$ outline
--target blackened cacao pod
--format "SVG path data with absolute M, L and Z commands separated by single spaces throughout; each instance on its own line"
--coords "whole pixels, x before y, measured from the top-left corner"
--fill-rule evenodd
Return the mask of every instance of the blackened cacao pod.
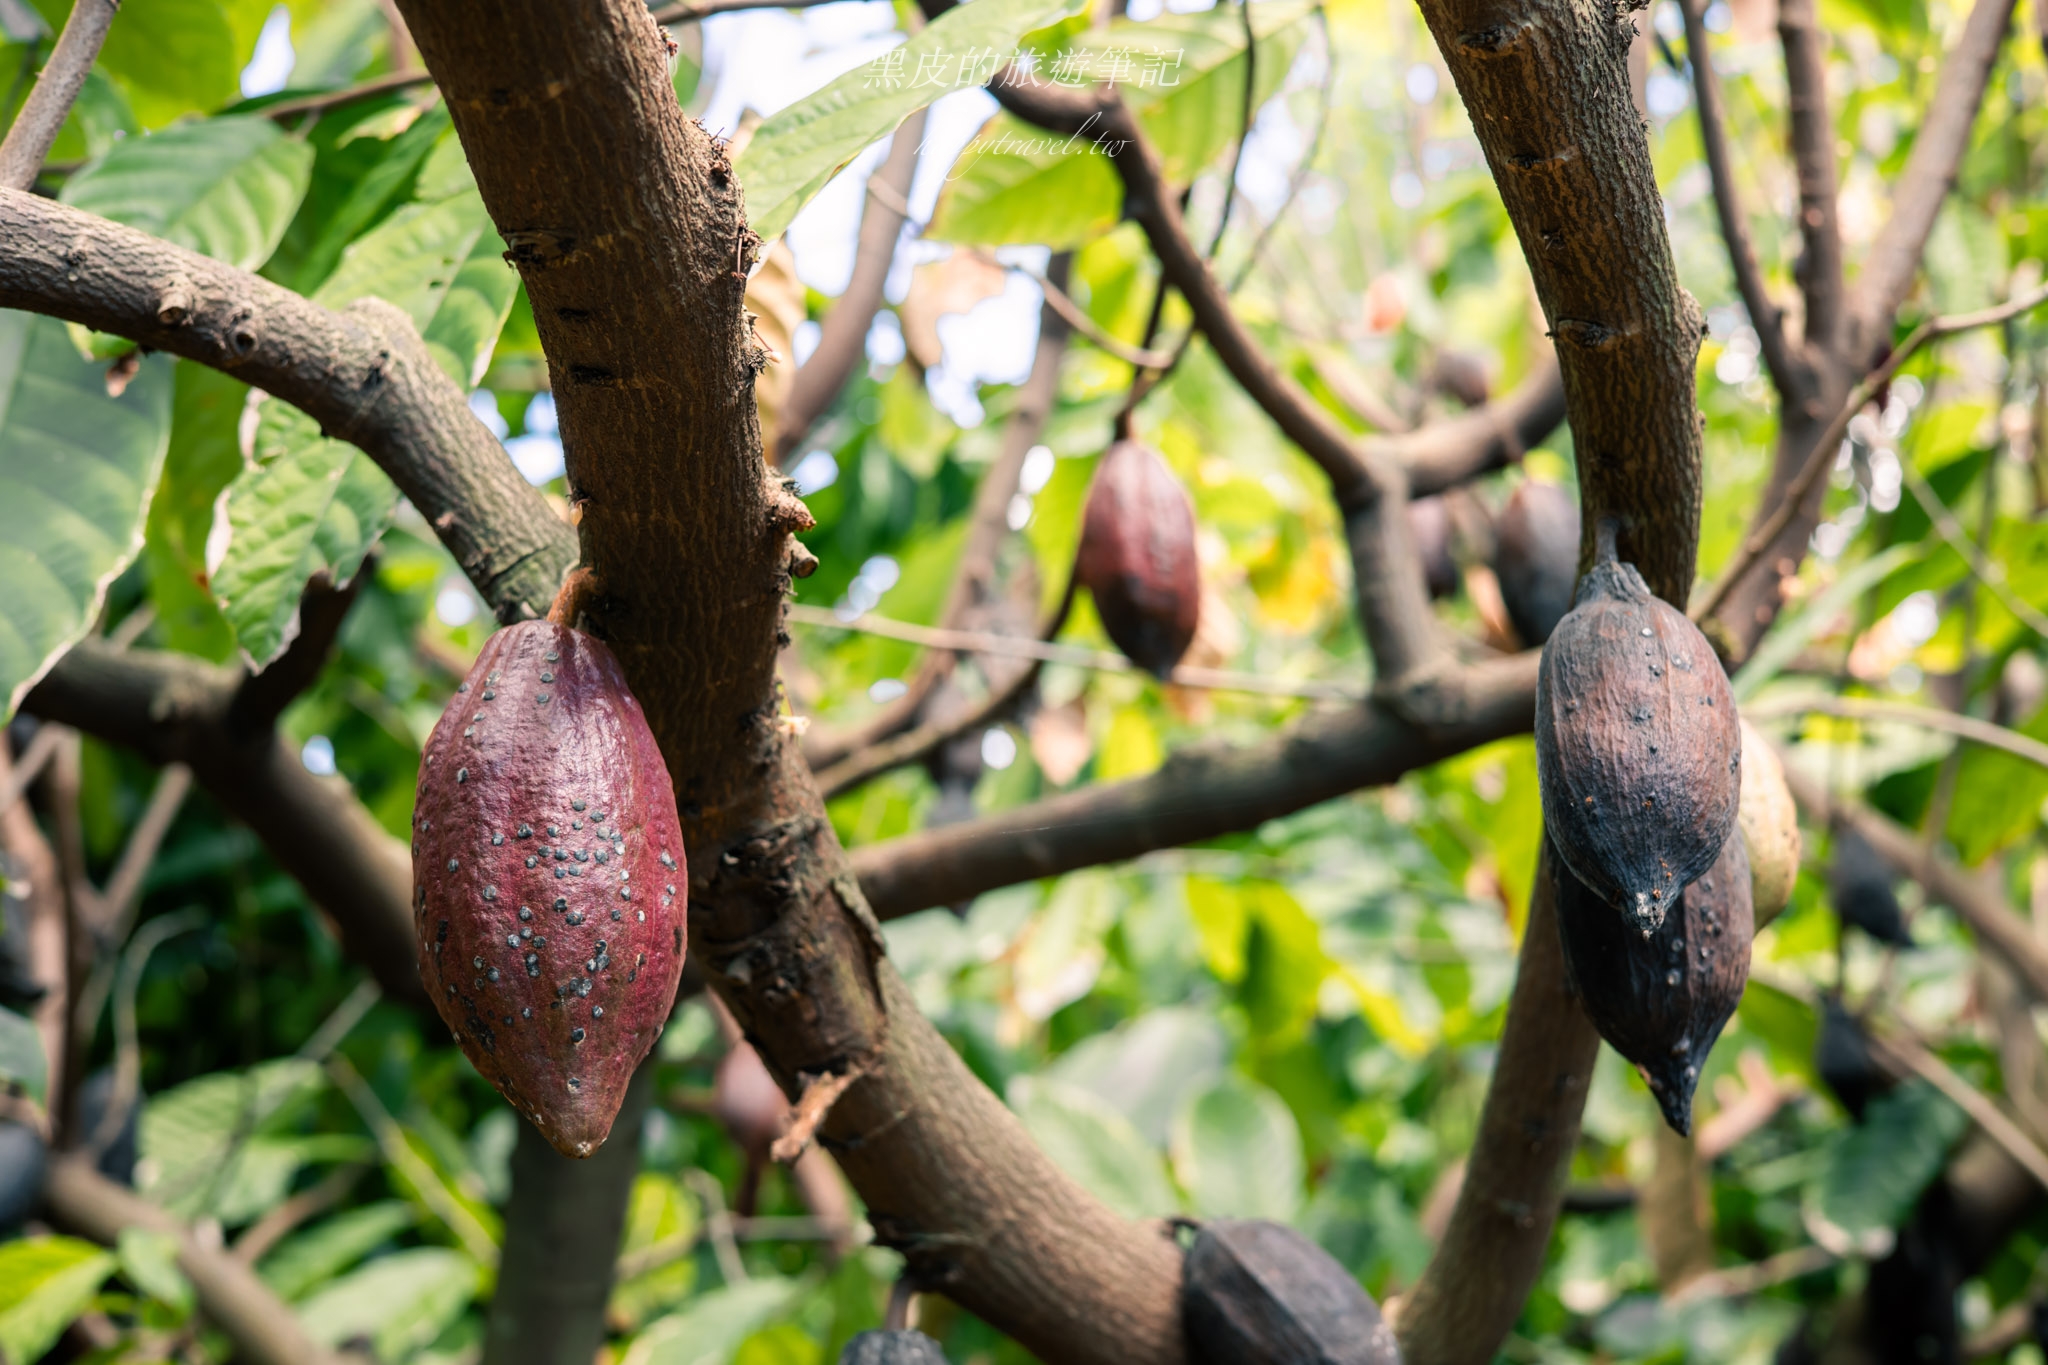
M 936 1341 L 920 1332 L 908 1330 L 872 1330 L 858 1335 L 848 1342 L 839 1359 L 838 1365 L 947 1365 L 946 1358 Z
M 1510 621 L 1526 646 L 1540 647 L 1572 607 L 1580 551 L 1581 515 L 1577 499 L 1567 490 L 1554 484 L 1531 479 L 1518 485 L 1496 523 L 1495 571 Z
M 678 986 L 685 950 L 687 885 L 679 820 L 667 771 L 646 720 L 609 648 L 592 636 L 542 620 L 511 625 L 492 636 L 429 738 L 420 767 L 414 822 L 415 919 L 422 977 L 438 1010 L 479 1072 L 564 1155 L 586 1157 L 605 1141 L 629 1080 L 664 1026 Z
M 1393 1333 L 1373 1300 L 1342 1265 L 1316 1244 L 1287 1226 L 1262 1220 L 1220 1220 L 1204 1224 L 1185 1256 L 1182 1294 L 1182 1317 L 1190 1361 L 1203 1365 L 1398 1365 L 1401 1359 Z
M 1872 845 L 1853 828 L 1842 824 L 1835 829 L 1829 874 L 1831 903 L 1842 923 L 1855 926 L 1878 941 L 1900 947 L 1911 948 L 1915 945 L 1904 923 L 1902 911 L 1893 886 L 1890 867 Z
M 1845 1007 L 1839 995 L 1831 992 L 1824 996 L 1821 1022 L 1815 1044 L 1815 1070 L 1822 1082 L 1857 1124 L 1863 1122 L 1869 1103 L 1893 1085 L 1893 1078 L 1879 1065 L 1860 1022 Z
M 1440 495 L 1414 499 L 1408 505 L 1409 527 L 1417 555 L 1422 565 L 1427 588 L 1432 598 L 1445 598 L 1455 592 L 1460 581 L 1452 549 L 1452 525 L 1448 506 Z
M 1788 905 L 1798 876 L 1803 850 L 1796 805 L 1785 779 L 1782 763 L 1771 745 L 1745 721 L 1741 722 L 1743 760 L 1737 821 L 1751 867 L 1752 897 L 1757 927 L 1762 929 Z
M 1628 921 L 1582 884 L 1561 861 L 1552 858 L 1558 921 L 1569 984 L 1601 1036 L 1642 1073 L 1670 1126 L 1681 1135 L 1690 1131 L 1692 1096 L 1707 1056 L 1740 999 L 1746 981 L 1754 930 L 1749 869 L 1742 838 L 1732 836 L 1708 872 L 1685 888 L 1659 926 L 1645 930 Z
M 1125 440 L 1114 443 L 1098 463 L 1086 503 L 1075 571 L 1080 584 L 1089 589 L 1109 637 L 1131 661 L 1160 677 L 1168 676 L 1190 645 L 1198 625 L 1201 593 L 1194 512 L 1190 498 L 1159 453 L 1137 441 Z
M 1686 617 L 1653 594 L 1634 567 L 1608 556 L 1588 572 L 1572 609 L 1544 647 L 1538 681 L 1535 730 L 1542 808 L 1555 850 L 1579 879 L 1642 928 L 1656 928 L 1679 892 L 1711 867 L 1735 824 L 1739 801 L 1741 740 L 1738 715 L 1726 677 L 1708 642 Z

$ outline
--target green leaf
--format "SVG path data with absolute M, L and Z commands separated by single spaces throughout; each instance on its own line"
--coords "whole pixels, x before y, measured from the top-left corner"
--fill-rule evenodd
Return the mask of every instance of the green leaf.
M 1969 1125 L 1964 1113 L 1926 1083 L 1915 1078 L 1873 1102 L 1864 1123 L 1848 1128 L 1832 1146 L 1825 1167 L 1807 1193 L 1807 1222 L 1817 1239 L 1839 1254 L 1881 1255 L 1891 1247 L 1893 1231 L 1904 1222 L 1921 1194 L 1941 1170 L 1950 1148 Z
M 681 1311 L 658 1320 L 640 1335 L 623 1355 L 619 1365 L 723 1365 L 744 1339 L 782 1313 L 803 1287 L 798 1282 L 783 1278 L 758 1278 L 706 1292 Z
M 232 483 L 226 497 L 227 550 L 213 578 L 214 591 L 242 649 L 259 666 L 272 660 L 290 640 L 302 590 L 315 573 L 326 572 L 337 585 L 348 582 L 389 524 L 398 502 L 397 489 L 367 456 L 346 443 L 324 437 L 311 418 L 272 399 L 260 408 L 253 462 Z M 376 295 L 407 311 L 444 371 L 465 387 L 479 379 L 516 293 L 517 278 L 501 256 L 502 246 L 479 197 L 469 191 L 432 204 L 407 205 L 350 248 L 314 301 L 336 308 Z
M 31 1019 L 0 1007 L 0 1088 L 17 1086 L 39 1103 L 47 1092 L 47 1060 L 38 1029 Z
M 266 1284 L 287 1300 L 296 1300 L 345 1271 L 417 1221 L 416 1211 L 404 1201 L 386 1200 L 341 1212 L 279 1244 L 260 1264 L 259 1273 Z
M 237 1174 L 228 1167 L 234 1154 L 290 1110 L 317 1093 L 324 1083 L 316 1065 L 297 1059 L 282 1059 L 239 1072 L 214 1072 L 150 1097 L 139 1122 L 139 1151 L 147 1176 L 142 1185 L 151 1199 L 184 1218 L 209 1210 L 218 1188 L 226 1186 Z M 260 1152 L 253 1161 L 267 1160 Z
M 1300 1130 L 1286 1104 L 1270 1090 L 1232 1075 L 1192 1097 L 1175 1120 L 1172 1149 L 1174 1167 L 1195 1211 L 1202 1216 L 1267 1218 L 1289 1222 L 1302 1202 L 1305 1172 Z
M 1116 171 L 1106 158 L 1091 152 L 1087 144 L 1049 134 L 1005 112 L 996 114 L 968 144 L 954 164 L 925 235 L 934 240 L 986 246 L 1037 243 L 1059 250 L 1078 246 L 1117 225 L 1122 211 L 1122 186 Z
M 175 361 L 173 413 L 167 459 L 147 520 L 144 556 L 149 578 L 149 594 L 157 610 L 156 632 L 168 648 L 222 662 L 233 656 L 236 639 L 210 593 L 205 550 L 219 496 L 243 468 L 237 427 L 247 399 L 247 384 L 190 360 Z
M 179 125 L 148 137 L 126 139 L 66 183 L 61 199 L 69 205 L 139 229 L 246 270 L 260 268 L 277 246 L 307 190 L 313 159 L 312 149 L 263 116 L 238 115 Z
M 1957 772 L 1946 833 L 1964 864 L 1975 866 L 1995 852 L 2032 832 L 2039 823 L 2042 801 L 2048 798 L 2048 769 L 2004 750 L 1965 742 Z M 2020 731 L 2036 740 L 2048 740 L 2048 708 L 2041 709 Z
M 981 54 L 1010 54 L 1025 34 L 1058 19 L 1075 7 L 1072 0 L 980 0 L 952 9 L 893 51 L 849 72 L 768 119 L 744 148 L 735 169 L 746 191 L 751 227 L 766 239 L 780 234 L 810 199 L 862 150 L 891 133 L 904 118 L 960 85 L 978 84 L 996 73 L 996 59 Z M 960 67 L 979 58 L 985 65 L 963 74 Z
M 108 396 L 104 369 L 80 358 L 60 321 L 0 311 L 0 699 L 8 716 L 46 666 L 89 630 L 108 586 L 132 560 L 143 544 L 144 520 L 168 445 L 172 372 L 167 357 L 146 357 L 120 397 Z
M 0 1357 L 11 1362 L 32 1362 L 42 1358 L 72 1320 L 85 1310 L 116 1265 L 116 1258 L 92 1244 L 64 1236 L 41 1236 L 0 1243 Z
M 321 1290 L 297 1309 L 307 1333 L 317 1342 L 331 1347 L 358 1336 L 371 1339 L 377 1360 L 399 1360 L 436 1339 L 469 1306 L 483 1282 L 479 1267 L 469 1256 L 449 1248 L 423 1247 L 397 1251 L 366 1264 Z
M 1116 1212 L 1133 1218 L 1154 1217 L 1177 1211 L 1179 1205 L 1165 1174 L 1160 1154 L 1146 1142 L 1127 1118 L 1089 1092 L 1041 1078 L 1023 1077 L 1012 1088 L 1013 1105 L 1028 1131 L 1053 1163 Z
M 144 127 L 159 128 L 186 114 L 216 110 L 239 95 L 239 73 L 249 54 L 241 49 L 229 10 L 218 0 L 125 0 L 99 54 L 98 64 L 124 92 Z M 35 0 L 54 30 L 59 29 L 70 7 L 61 0 Z
M 423 161 L 444 137 L 452 139 L 452 123 L 443 105 L 423 112 L 405 130 L 387 139 L 354 135 L 357 125 L 346 108 L 322 120 L 308 140 L 316 150 L 310 186 L 299 212 L 266 272 L 300 293 L 313 293 L 337 267 L 345 248 L 408 199 Z M 395 101 L 388 109 L 414 109 L 405 101 Z
M 1835 626 L 1844 610 L 1871 588 L 1924 554 L 1927 548 L 1919 544 L 1895 545 L 1854 566 L 1821 592 L 1796 615 L 1781 618 L 1734 677 L 1731 686 L 1737 702 L 1752 700 L 1763 686 L 1777 676 L 1816 635 Z
M 177 1262 L 180 1246 L 177 1238 L 166 1233 L 137 1227 L 121 1228 L 117 1243 L 117 1255 L 122 1274 L 134 1287 L 150 1297 L 183 1313 L 190 1313 L 194 1303 L 194 1288 Z

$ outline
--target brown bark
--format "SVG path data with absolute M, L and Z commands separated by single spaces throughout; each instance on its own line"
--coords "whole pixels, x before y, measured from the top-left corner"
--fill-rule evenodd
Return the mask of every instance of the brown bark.
M 1831 350 L 1836 341 L 1844 306 L 1844 262 L 1838 221 L 1835 125 L 1826 87 L 1826 35 L 1819 25 L 1815 0 L 1780 0 L 1779 30 L 1786 66 L 1791 143 L 1799 191 L 1798 223 L 1804 247 L 1798 273 L 1805 304 L 1804 338 L 1808 346 Z
M 902 1248 L 919 1283 L 947 1293 L 1051 1360 L 1177 1362 L 1179 1253 L 1168 1238 L 1110 1215 L 1051 1166 L 920 1015 L 890 965 L 779 709 L 773 672 L 797 530 L 809 517 L 764 462 L 750 388 L 762 356 L 741 314 L 745 264 L 754 248 L 729 166 L 709 137 L 674 105 L 659 30 L 635 0 L 587 6 L 571 26 L 549 5 L 404 4 L 410 28 L 447 101 L 484 197 L 525 280 L 553 375 L 585 566 L 595 577 L 582 624 L 611 643 L 642 703 L 675 779 L 690 857 L 694 954 L 787 1093 L 824 1077 L 859 1077 L 827 1118 L 820 1137 L 841 1159 L 886 1243 Z
M 79 0 L 73 6 L 61 34 L 34 87 L 0 144 L 0 187 L 26 191 L 32 187 L 89 74 L 119 8 L 118 0 Z

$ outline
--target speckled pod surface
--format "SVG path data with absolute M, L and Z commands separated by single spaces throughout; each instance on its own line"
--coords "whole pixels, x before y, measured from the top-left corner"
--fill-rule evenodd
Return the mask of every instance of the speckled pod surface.
M 1644 930 L 1617 914 L 1553 857 L 1557 916 L 1568 982 L 1601 1037 L 1641 1070 L 1669 1125 L 1682 1135 L 1690 1132 L 1692 1099 L 1702 1067 L 1745 988 L 1754 932 L 1751 879 L 1743 838 L 1730 836 L 1712 868 L 1686 888 L 1657 928 Z
M 1581 881 L 1642 928 L 1656 928 L 1679 891 L 1712 867 L 1737 819 L 1740 785 L 1740 721 L 1726 677 L 1707 640 L 1685 616 L 1655 596 L 1633 566 L 1609 558 L 1593 567 L 1579 588 L 1577 604 L 1552 633 L 1543 651 L 1536 698 L 1535 733 L 1542 809 L 1555 850 Z
M 685 952 L 687 881 L 680 825 L 668 773 L 646 720 L 609 648 L 592 636 L 542 620 L 509 625 L 492 636 L 427 742 L 421 763 L 414 820 L 414 904 L 422 980 L 456 1040 L 481 1074 L 563 1154 L 586 1158 L 605 1141 L 633 1072 L 661 1033 L 677 990 Z
M 1087 498 L 1075 570 L 1080 584 L 1089 589 L 1109 637 L 1131 661 L 1162 678 L 1171 672 L 1192 641 L 1199 622 L 1201 590 L 1194 512 L 1188 495 L 1158 452 L 1134 440 L 1115 442 L 1098 462 Z

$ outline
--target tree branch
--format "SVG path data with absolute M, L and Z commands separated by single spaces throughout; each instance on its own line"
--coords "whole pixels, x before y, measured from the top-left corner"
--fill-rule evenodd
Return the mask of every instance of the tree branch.
M 1809 345 L 1826 351 L 1834 348 L 1843 314 L 1844 264 L 1839 228 L 1835 127 L 1826 87 L 1826 35 L 1818 25 L 1815 0 L 1780 0 L 1779 31 L 1786 64 L 1790 133 L 1800 197 L 1799 226 L 1803 243 L 1803 259 L 1798 273 L 1805 303 L 1804 337 Z
M 76 0 L 59 38 L 34 87 L 0 145 L 0 188 L 28 191 L 32 187 L 77 98 L 105 40 L 119 6 L 119 0 Z
M 811 429 L 839 395 L 858 364 L 865 359 L 867 334 L 882 303 L 905 217 L 902 210 L 914 177 L 925 129 L 926 111 L 921 108 L 906 119 L 894 133 L 887 157 L 874 174 L 865 193 L 853 270 L 848 285 L 821 321 L 817 347 L 795 373 L 771 443 L 772 460 L 779 467 L 786 467 Z
M 544 612 L 575 554 L 574 536 L 519 474 L 496 440 L 468 408 L 465 393 L 433 361 L 406 314 L 382 300 L 367 299 L 341 311 L 329 310 L 264 279 L 142 233 L 19 191 L 0 190 L 0 305 L 61 317 L 220 369 L 302 409 L 328 434 L 356 445 L 376 461 L 429 521 L 503 622 Z
M 32 981 L 45 991 L 31 1012 L 44 1051 L 46 1071 L 45 1111 L 54 1125 L 63 1113 L 68 1098 L 61 1093 L 68 1054 L 68 948 L 62 875 L 55 853 L 26 801 L 17 800 L 0 809 L 0 852 L 5 854 L 10 894 L 20 897 L 26 909 L 23 962 Z M 5 732 L 0 730 L 0 789 L 9 786 L 13 765 Z
M 962 901 L 992 889 L 1232 833 L 1359 789 L 1392 782 L 1405 773 L 1491 740 L 1527 731 L 1532 722 L 1537 655 L 1532 652 L 1471 667 L 1457 676 L 1457 720 L 1432 729 L 1413 725 L 1381 703 L 1310 717 L 1270 740 L 1236 749 L 1199 746 L 1178 751 L 1151 776 L 1092 787 L 965 823 L 921 832 L 854 850 L 851 863 L 869 902 L 883 919 Z
M 1727 111 L 1703 21 L 1704 0 L 1681 0 L 1704 154 L 1709 169 L 1718 221 L 1737 288 L 1759 337 L 1762 356 L 1780 393 L 1788 395 L 1805 388 L 1805 367 L 1796 362 L 1786 338 L 1782 311 L 1772 302 L 1754 253 L 1746 216 L 1734 178 L 1727 141 Z M 1781 8 L 1781 25 L 1787 21 Z
M 1866 257 L 1853 301 L 1852 358 L 1860 361 L 1888 340 L 1893 319 L 1911 289 L 1937 216 L 1953 186 L 2014 9 L 2014 0 L 1976 0 L 1958 45 L 1948 54 L 1904 168 L 1893 188 L 1893 211 Z
M 1410 495 L 1417 498 L 1439 493 L 1518 461 L 1529 450 L 1548 438 L 1565 419 L 1565 390 L 1554 354 L 1538 362 L 1511 393 L 1471 410 L 1406 431 L 1364 437 L 1359 443 L 1402 467 L 1407 473 Z
M 275 1295 L 250 1266 L 226 1250 L 203 1244 L 168 1212 L 94 1170 L 89 1162 L 73 1155 L 53 1158 L 45 1175 L 44 1194 L 53 1221 L 105 1246 L 115 1246 L 123 1230 L 137 1228 L 172 1237 L 178 1242 L 177 1264 L 193 1285 L 201 1311 L 232 1340 L 238 1357 L 262 1365 L 343 1365 L 343 1358 L 320 1347 L 308 1337 L 292 1309 Z

